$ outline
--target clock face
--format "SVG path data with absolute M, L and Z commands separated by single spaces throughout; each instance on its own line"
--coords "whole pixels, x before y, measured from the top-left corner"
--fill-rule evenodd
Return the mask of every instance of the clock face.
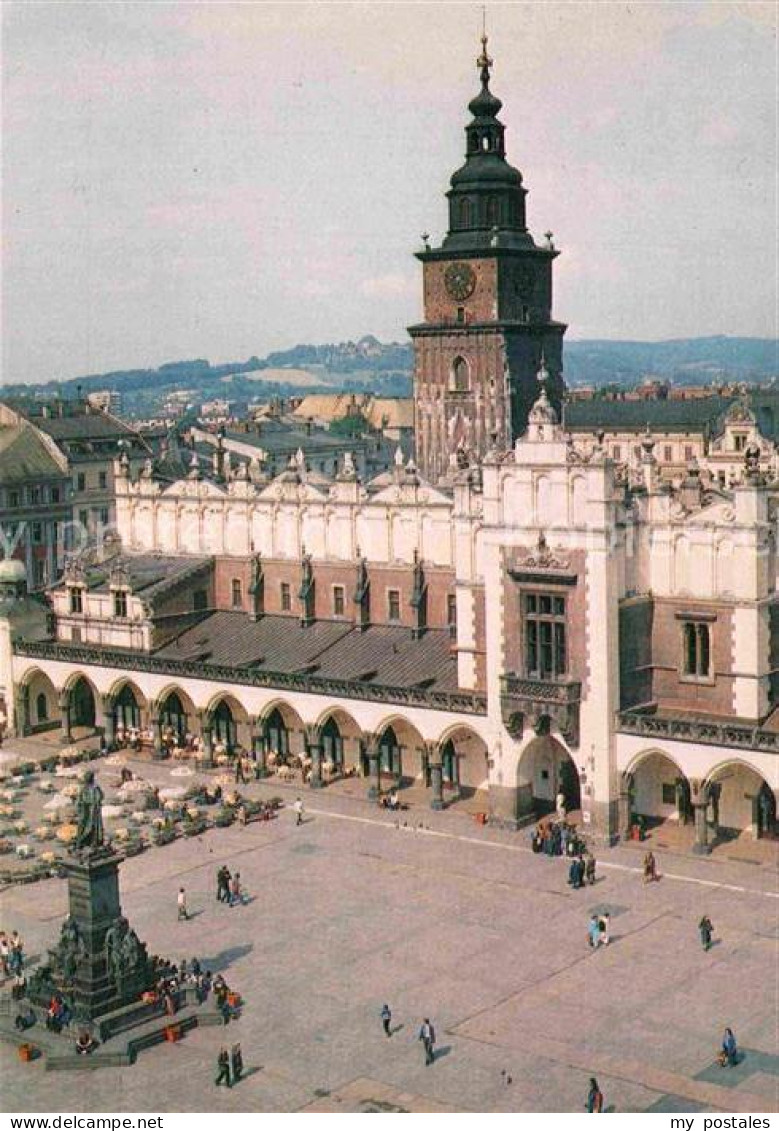
M 444 273 L 444 283 L 448 294 L 454 299 L 461 301 L 467 299 L 474 291 L 476 284 L 476 275 L 468 263 L 456 262 L 448 265 Z

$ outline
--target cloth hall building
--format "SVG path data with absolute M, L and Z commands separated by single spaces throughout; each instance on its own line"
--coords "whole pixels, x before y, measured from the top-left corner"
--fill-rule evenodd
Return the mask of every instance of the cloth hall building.
M 651 433 L 642 436 L 640 460 L 627 470 L 598 442 L 579 446 L 560 427 L 563 325 L 552 317 L 553 240 L 538 244 L 527 229 L 523 177 L 508 162 L 485 42 L 478 63 L 482 88 L 470 104 L 465 163 L 450 180 L 448 235 L 417 254 L 424 272 L 423 321 L 410 329 L 415 349 L 416 458 L 363 482 L 348 455 L 331 478 L 307 468 L 303 454 L 272 478 L 256 462 L 232 465 L 221 475 L 196 463 L 175 482 L 149 462 L 139 475 L 116 463 L 116 512 L 121 544 L 75 558 L 43 607 L 30 599 L 11 562 L 0 565 L 0 673 L 10 727 L 20 735 L 60 725 L 66 742 L 83 727 L 101 729 L 110 745 L 119 726 L 148 726 L 160 756 L 164 730 L 200 735 L 202 761 L 211 762 L 216 745 L 253 751 L 258 760 L 304 752 L 311 760 L 311 786 L 352 771 L 365 776 L 366 791 L 391 780 L 425 789 L 434 808 L 478 792 L 492 821 L 516 827 L 553 807 L 558 792 L 598 839 L 626 835 L 634 815 L 692 822 L 700 851 L 716 829 L 774 833 L 779 780 L 779 614 L 776 537 L 779 487 L 746 452 L 743 479 L 727 488 L 705 481 L 694 464 L 678 487 L 661 478 Z

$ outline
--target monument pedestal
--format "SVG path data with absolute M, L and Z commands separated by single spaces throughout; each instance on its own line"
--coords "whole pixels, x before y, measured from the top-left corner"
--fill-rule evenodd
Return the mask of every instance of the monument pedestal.
M 69 894 L 69 915 L 63 927 L 58 946 L 50 952 L 50 963 L 31 988 L 40 1004 L 47 1004 L 53 992 L 63 992 L 72 1003 L 77 1020 L 90 1022 L 105 1014 L 137 1001 L 142 993 L 153 985 L 153 972 L 146 949 L 121 913 L 118 872 L 121 859 L 108 848 L 99 848 L 71 857 L 64 862 Z

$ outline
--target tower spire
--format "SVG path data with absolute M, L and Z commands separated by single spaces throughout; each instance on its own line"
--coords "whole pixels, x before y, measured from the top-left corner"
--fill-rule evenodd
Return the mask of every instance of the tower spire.
M 490 78 L 490 69 L 493 64 L 493 60 L 489 55 L 487 51 L 488 37 L 486 33 L 486 10 L 483 6 L 483 27 L 481 39 L 482 50 L 476 62 L 480 72 L 480 76 L 483 88 L 488 86 Z

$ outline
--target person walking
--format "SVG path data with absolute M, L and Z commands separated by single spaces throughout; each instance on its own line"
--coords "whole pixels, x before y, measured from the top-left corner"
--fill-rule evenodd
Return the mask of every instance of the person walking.
M 380 1015 L 384 1031 L 387 1037 L 391 1037 L 391 1011 L 389 1006 L 385 1003 L 382 1007 Z
M 217 1063 L 218 1073 L 214 1084 L 218 1086 L 224 1082 L 229 1089 L 232 1085 L 230 1074 L 230 1057 L 226 1048 L 222 1046 L 217 1059 Z
M 721 1065 L 735 1066 L 738 1062 L 738 1051 L 736 1039 L 731 1028 L 726 1027 L 722 1042 L 720 1060 Z
M 594 856 L 590 851 L 587 855 L 585 866 L 585 876 L 587 884 L 594 885 L 595 881 L 596 865 L 596 861 Z
M 178 921 L 184 920 L 188 920 L 190 917 L 188 913 L 186 891 L 182 886 L 179 890 L 177 898 L 177 917 Z
M 603 1113 L 603 1095 L 599 1088 L 596 1078 L 592 1077 L 589 1082 L 590 1085 L 587 1100 L 585 1106 L 588 1113 Z
M 705 952 L 710 949 L 712 942 L 713 926 L 709 917 L 705 914 L 699 922 L 698 927 L 702 946 Z
M 229 902 L 231 907 L 243 902 L 240 874 L 237 871 L 230 881 L 229 894 Z
M 425 1053 L 425 1066 L 431 1065 L 434 1061 L 435 1032 L 429 1018 L 424 1018 L 419 1033 L 418 1039 L 422 1041 Z
M 643 865 L 643 875 L 645 884 L 654 881 L 658 880 L 657 868 L 656 861 L 653 854 L 650 849 L 645 855 Z
M 592 914 L 588 926 L 588 938 L 589 944 L 593 949 L 597 948 L 601 941 L 600 932 L 600 928 L 597 914 Z
M 610 914 L 605 910 L 600 916 L 598 920 L 598 925 L 599 941 L 601 945 L 608 946 L 610 939 Z
M 236 1043 L 232 1046 L 230 1059 L 231 1063 L 232 1081 L 233 1084 L 239 1082 L 242 1077 L 243 1069 L 243 1064 L 242 1053 L 240 1043 Z
M 231 875 L 228 868 L 223 865 L 219 870 L 217 874 L 217 893 L 216 897 L 218 902 L 229 902 L 230 898 L 230 885 Z
M 304 810 L 303 803 L 300 797 L 298 797 L 295 802 L 293 807 L 296 814 L 296 827 L 301 825 L 303 822 L 303 816 Z
M 566 816 L 565 797 L 561 789 L 556 796 L 556 814 L 559 821 L 564 821 Z

